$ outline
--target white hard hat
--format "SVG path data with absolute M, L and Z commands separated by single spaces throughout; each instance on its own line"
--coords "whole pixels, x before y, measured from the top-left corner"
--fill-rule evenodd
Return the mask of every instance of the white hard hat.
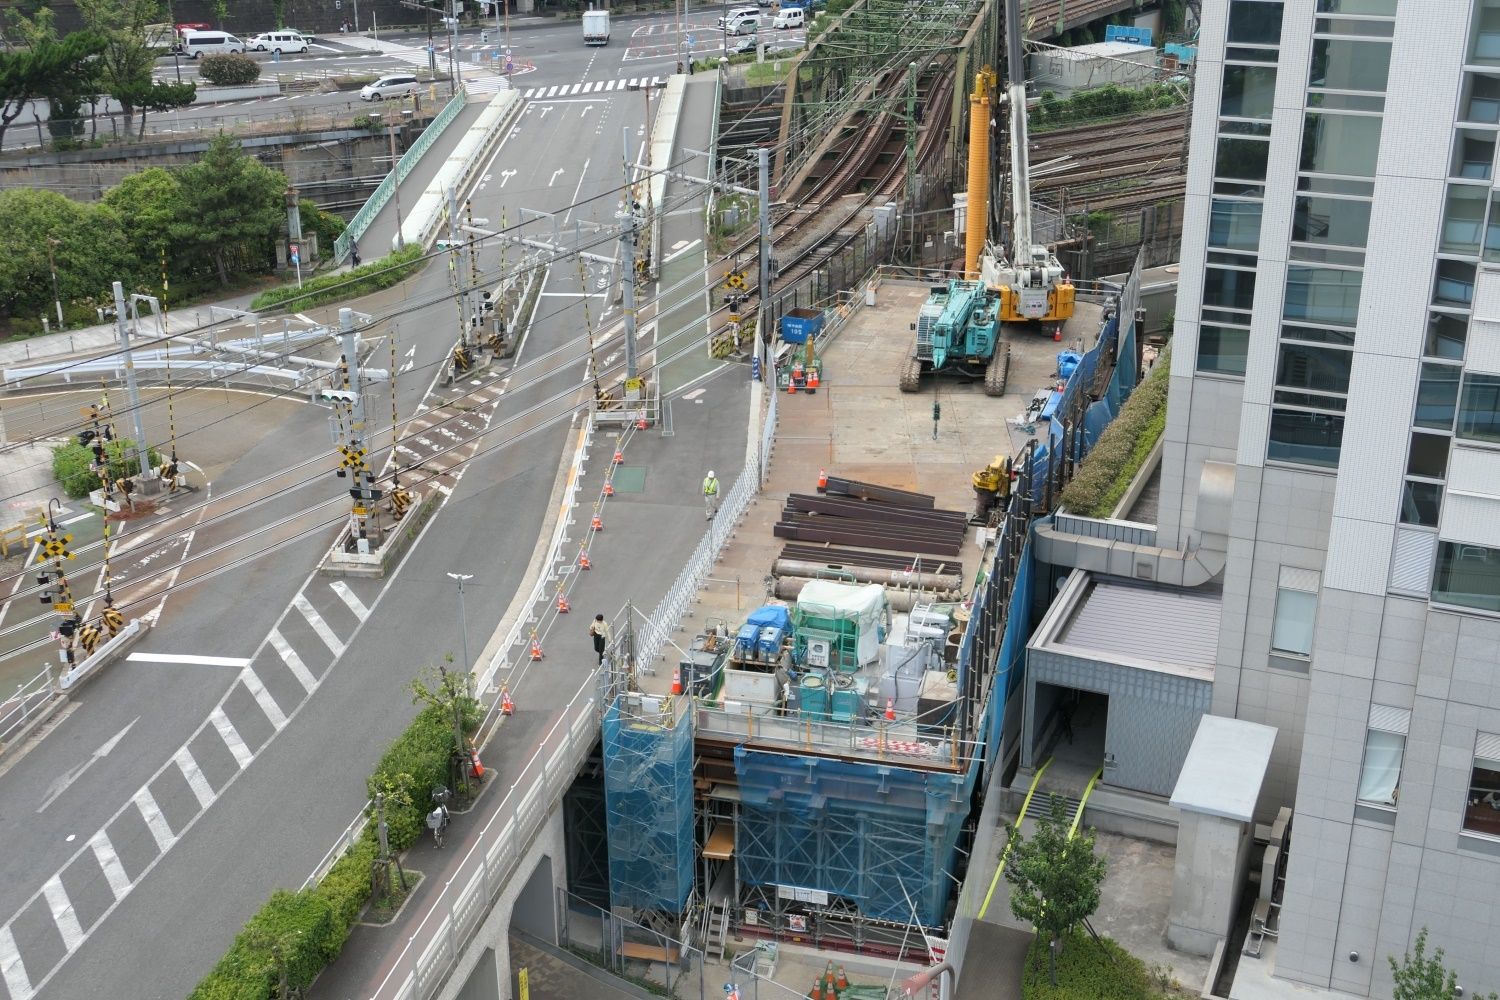
M 715 478 L 715 474 L 713 470 L 709 470 L 707 474 L 708 478 Z

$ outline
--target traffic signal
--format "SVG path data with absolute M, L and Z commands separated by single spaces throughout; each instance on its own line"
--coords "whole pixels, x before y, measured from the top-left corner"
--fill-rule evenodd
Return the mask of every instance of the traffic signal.
M 71 638 L 75 633 L 79 624 L 76 618 L 71 617 L 67 617 L 62 619 L 58 626 L 58 633 L 65 638 Z

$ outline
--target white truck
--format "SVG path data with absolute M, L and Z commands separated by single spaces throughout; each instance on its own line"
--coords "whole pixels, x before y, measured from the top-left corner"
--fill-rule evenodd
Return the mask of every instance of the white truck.
M 610 16 L 608 10 L 598 10 L 590 9 L 582 13 L 583 38 L 586 45 L 607 45 L 610 35 Z

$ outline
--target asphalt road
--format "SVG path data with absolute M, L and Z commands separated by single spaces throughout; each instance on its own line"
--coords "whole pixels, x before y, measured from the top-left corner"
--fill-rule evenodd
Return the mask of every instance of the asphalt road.
M 135 998 L 185 996 L 274 886 L 298 886 L 365 800 L 363 776 L 414 712 L 405 685 L 421 668 L 463 648 L 451 571 L 474 574 L 466 586 L 469 650 L 478 653 L 515 593 L 540 531 L 567 430 L 566 420 L 545 424 L 586 396 L 581 284 L 590 288 L 590 321 L 602 325 L 618 317 L 599 288 L 610 280 L 607 266 L 591 272 L 557 267 L 546 279 L 536 321 L 511 371 L 446 388 L 430 383 L 457 330 L 452 301 L 425 304 L 446 288 L 447 269 L 433 266 L 406 286 L 359 304 L 368 311 L 409 310 L 375 335 L 392 334 L 411 369 L 397 384 L 397 408 L 410 415 L 421 401 L 439 413 L 455 400 L 489 431 L 461 479 L 449 474 L 452 494 L 393 580 L 333 581 L 310 574 L 331 537 L 327 530 L 242 566 L 234 562 L 244 543 L 209 563 L 223 572 L 171 595 L 156 626 L 135 650 L 87 687 L 73 709 L 0 778 L 0 884 L 7 886 L 0 935 L 0 981 L 11 998 L 110 995 L 126 983 Z M 581 222 L 608 222 L 614 210 L 625 133 L 638 145 L 644 108 L 639 95 L 532 103 L 474 192 L 475 212 L 496 219 L 521 207 L 557 214 L 562 239 L 589 240 Z M 262 505 L 216 522 L 210 506 L 192 545 L 212 548 L 253 531 L 275 540 L 316 522 L 309 508 L 341 496 L 344 482 L 331 476 L 326 410 L 307 406 L 277 425 L 214 479 L 215 497 L 246 485 Z M 324 474 L 297 488 L 265 477 L 305 458 Z M 599 345 L 613 371 L 620 367 L 618 338 Z M 530 435 L 501 450 L 481 451 L 524 432 Z M 492 246 L 480 263 L 497 267 L 501 250 Z M 382 416 L 389 404 L 377 390 L 371 411 Z M 460 438 L 475 433 L 457 422 L 447 429 Z M 551 233 L 550 217 L 528 228 Z

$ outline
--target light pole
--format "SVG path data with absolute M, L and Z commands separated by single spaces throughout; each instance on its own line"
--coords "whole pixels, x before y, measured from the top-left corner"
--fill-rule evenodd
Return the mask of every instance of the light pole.
M 463 574 L 448 572 L 447 576 L 456 581 L 458 586 L 464 672 L 467 679 L 471 674 L 472 666 L 469 657 L 467 643 L 466 612 L 464 593 L 464 583 L 473 578 L 473 574 Z M 466 687 L 468 682 L 466 678 Z
M 676 43 L 677 71 L 679 75 L 685 73 L 682 53 L 683 33 L 683 8 L 686 0 L 675 0 L 674 4 L 676 19 Z
M 64 328 L 64 322 L 63 313 L 60 302 L 60 295 L 54 255 L 54 247 L 60 245 L 61 241 L 49 236 L 46 241 L 56 310 L 59 330 Z
M 391 163 L 392 179 L 392 189 L 397 227 L 398 252 L 406 248 L 402 223 L 402 216 L 399 195 L 399 187 L 400 177 L 397 171 L 398 165 L 396 146 L 396 129 L 395 122 L 391 121 L 388 126 L 389 147 Z

